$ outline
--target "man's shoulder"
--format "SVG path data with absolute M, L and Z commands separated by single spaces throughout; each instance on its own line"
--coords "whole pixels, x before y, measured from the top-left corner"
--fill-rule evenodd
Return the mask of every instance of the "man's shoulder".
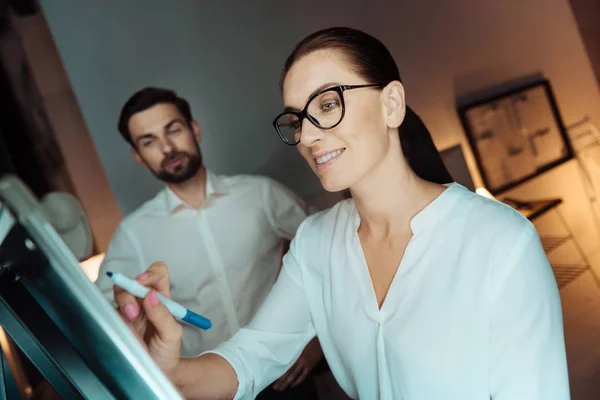
M 165 188 L 159 192 L 151 199 L 148 200 L 125 216 L 119 226 L 120 229 L 129 228 L 136 226 L 139 222 L 143 220 L 147 217 L 165 209 L 166 205 L 165 194 Z
M 219 176 L 219 184 L 223 185 L 229 192 L 239 194 L 256 193 L 266 199 L 275 196 L 278 198 L 289 198 L 299 203 L 302 203 L 300 197 L 288 187 L 284 184 L 272 178 L 262 175 L 240 174 L 242 175 L 223 176 Z
M 218 177 L 219 181 L 226 185 L 228 188 L 245 187 L 264 187 L 270 185 L 282 185 L 273 179 L 263 175 L 240 174 L 238 175 L 219 175 Z

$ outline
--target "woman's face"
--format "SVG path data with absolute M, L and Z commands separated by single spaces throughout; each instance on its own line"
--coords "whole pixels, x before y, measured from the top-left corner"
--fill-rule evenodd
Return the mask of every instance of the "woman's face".
M 319 129 L 306 118 L 302 122 L 298 147 L 300 152 L 320 179 L 323 186 L 327 191 L 339 191 L 350 187 L 365 177 L 389 152 L 391 135 L 397 135 L 397 128 L 401 122 L 390 121 L 390 85 L 385 88 L 363 88 L 345 91 L 343 95 L 345 106 L 345 114 L 340 124 L 329 130 Z M 313 94 L 326 88 L 341 85 L 357 85 L 371 83 L 366 81 L 347 67 L 340 53 L 329 50 L 318 50 L 301 58 L 292 65 L 284 81 L 283 88 L 284 107 L 297 111 L 303 110 L 307 102 Z M 402 116 L 404 111 L 403 89 L 400 83 L 396 82 L 392 86 L 400 88 L 401 100 Z M 331 107 L 328 103 L 322 107 Z

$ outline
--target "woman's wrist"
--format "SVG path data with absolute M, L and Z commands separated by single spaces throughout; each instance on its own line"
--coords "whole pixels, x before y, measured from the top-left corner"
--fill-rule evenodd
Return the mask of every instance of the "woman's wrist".
M 176 388 L 181 389 L 185 387 L 186 383 L 186 371 L 189 367 L 189 359 L 184 358 L 180 358 L 178 362 L 172 370 L 169 376 L 170 380 Z
M 209 353 L 196 358 L 187 358 L 179 359 L 178 363 L 169 375 L 170 380 L 182 395 L 186 398 L 221 398 L 230 399 L 234 397 L 236 393 L 238 384 L 237 377 L 234 370 L 225 359 L 218 355 Z

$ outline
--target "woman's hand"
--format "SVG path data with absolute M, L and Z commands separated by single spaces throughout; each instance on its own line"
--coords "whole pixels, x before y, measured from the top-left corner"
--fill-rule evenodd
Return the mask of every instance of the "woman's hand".
M 137 298 L 118 286 L 114 285 L 114 298 L 123 319 L 160 368 L 172 380 L 179 362 L 179 354 L 183 329 L 156 296 L 156 292 L 170 298 L 168 268 L 163 262 L 155 262 L 147 270 L 135 278 L 139 283 L 152 289 L 144 299 Z

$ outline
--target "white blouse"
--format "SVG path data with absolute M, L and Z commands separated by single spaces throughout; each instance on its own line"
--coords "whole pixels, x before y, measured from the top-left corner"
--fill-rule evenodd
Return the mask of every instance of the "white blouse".
M 516 399 L 538 400 L 569 399 L 569 390 L 560 298 L 553 274 L 533 225 L 519 213 L 502 203 L 479 196 L 455 183 L 410 221 L 413 234 L 381 309 L 378 305 L 357 232 L 360 218 L 352 200 L 343 201 L 331 209 L 309 217 L 301 226 L 284 260 L 284 266 L 276 284 L 251 323 L 214 351 L 228 360 L 237 373 L 239 384 L 236 399 L 254 398 L 261 390 L 284 373 L 297 358 L 306 344 L 316 333 L 335 378 L 349 397 L 363 399 L 417 399 L 495 400 Z

